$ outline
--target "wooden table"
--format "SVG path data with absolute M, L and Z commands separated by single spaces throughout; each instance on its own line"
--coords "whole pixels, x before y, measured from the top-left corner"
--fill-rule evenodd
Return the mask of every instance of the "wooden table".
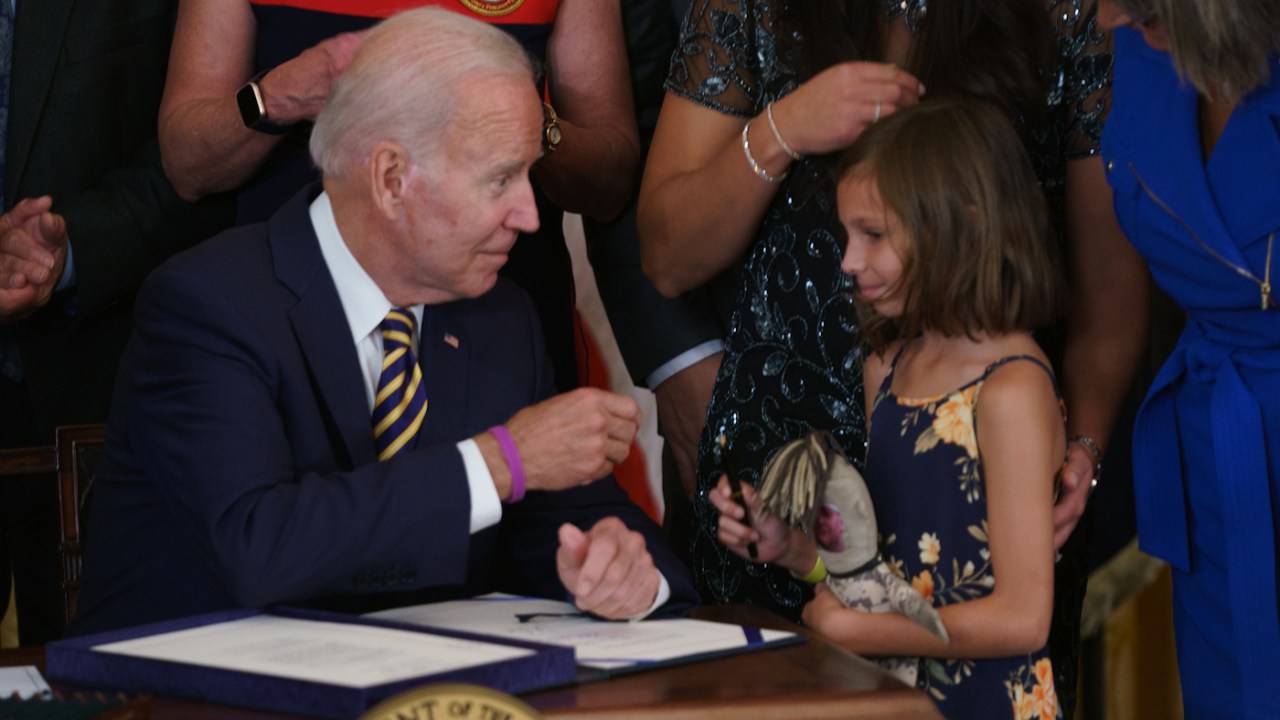
M 601 681 L 524 695 L 520 697 L 548 718 L 620 720 L 727 720 L 828 719 L 905 720 L 941 718 L 935 707 L 922 692 L 906 686 L 871 663 L 814 637 L 806 643 L 636 673 Z M 175 698 L 154 697 L 150 716 L 155 720 L 293 720 L 296 716 L 199 703 Z M 696 618 L 804 632 L 761 609 L 748 606 L 712 606 L 699 609 Z M 35 665 L 43 670 L 43 647 L 0 650 L 0 666 Z M 55 689 L 68 690 L 54 682 Z

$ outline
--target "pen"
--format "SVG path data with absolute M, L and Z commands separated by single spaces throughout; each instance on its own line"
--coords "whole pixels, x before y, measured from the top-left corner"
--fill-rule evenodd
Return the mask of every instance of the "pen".
M 721 450 L 721 455 L 731 491 L 731 497 L 733 501 L 743 508 L 744 514 L 740 521 L 749 530 L 752 526 L 749 510 L 743 497 L 741 483 L 734 470 L 729 460 L 726 437 L 723 433 L 718 436 L 718 443 Z M 750 541 L 747 546 L 748 552 L 753 562 L 757 557 L 757 547 L 755 541 Z

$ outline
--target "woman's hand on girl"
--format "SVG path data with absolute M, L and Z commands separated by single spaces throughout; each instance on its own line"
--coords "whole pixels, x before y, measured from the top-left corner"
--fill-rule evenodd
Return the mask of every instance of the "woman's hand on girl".
M 1060 550 L 1072 533 L 1084 512 L 1093 487 L 1096 482 L 1094 458 L 1078 443 L 1073 442 L 1068 444 L 1067 457 L 1059 474 L 1060 490 L 1053 509 L 1054 533 L 1054 549 Z
M 836 64 L 820 73 L 774 104 L 773 113 L 779 133 L 791 148 L 801 155 L 822 154 L 840 149 L 850 144 L 871 124 L 900 110 L 916 105 L 924 91 L 924 85 L 911 74 L 892 64 L 856 61 Z

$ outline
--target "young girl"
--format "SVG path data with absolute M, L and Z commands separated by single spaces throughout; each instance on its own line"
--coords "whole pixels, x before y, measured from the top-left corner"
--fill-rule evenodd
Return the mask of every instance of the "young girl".
M 877 123 L 845 154 L 838 190 L 839 215 L 849 237 L 842 268 L 856 280 L 856 301 L 868 350 L 864 363 L 869 438 L 865 470 L 886 560 L 935 605 L 950 635 L 949 644 L 898 614 L 873 614 L 848 608 L 822 585 L 804 612 L 805 623 L 853 652 L 874 656 L 922 656 L 918 680 L 949 718 L 1014 718 L 1060 718 L 1046 643 L 1053 601 L 1053 483 L 1066 452 L 1064 416 L 1048 361 L 1028 331 L 1051 320 L 1059 292 L 1046 241 L 1048 230 L 1043 197 L 1017 134 L 999 110 L 969 100 L 927 101 Z M 755 541 L 760 562 L 775 562 L 813 583 L 825 574 L 804 534 L 773 517 L 752 517 L 755 527 L 747 527 L 723 480 L 712 495 L 721 513 L 719 539 L 740 555 Z M 750 488 L 744 488 L 748 508 L 758 508 Z

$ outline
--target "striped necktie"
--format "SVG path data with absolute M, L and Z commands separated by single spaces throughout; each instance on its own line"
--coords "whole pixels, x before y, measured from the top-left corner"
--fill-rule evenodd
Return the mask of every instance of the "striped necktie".
M 380 325 L 383 339 L 384 356 L 372 415 L 375 443 L 380 461 L 390 459 L 414 438 L 422 422 L 427 408 L 427 401 L 422 381 L 422 373 L 413 350 L 415 320 L 412 311 L 402 308 L 394 308 Z

